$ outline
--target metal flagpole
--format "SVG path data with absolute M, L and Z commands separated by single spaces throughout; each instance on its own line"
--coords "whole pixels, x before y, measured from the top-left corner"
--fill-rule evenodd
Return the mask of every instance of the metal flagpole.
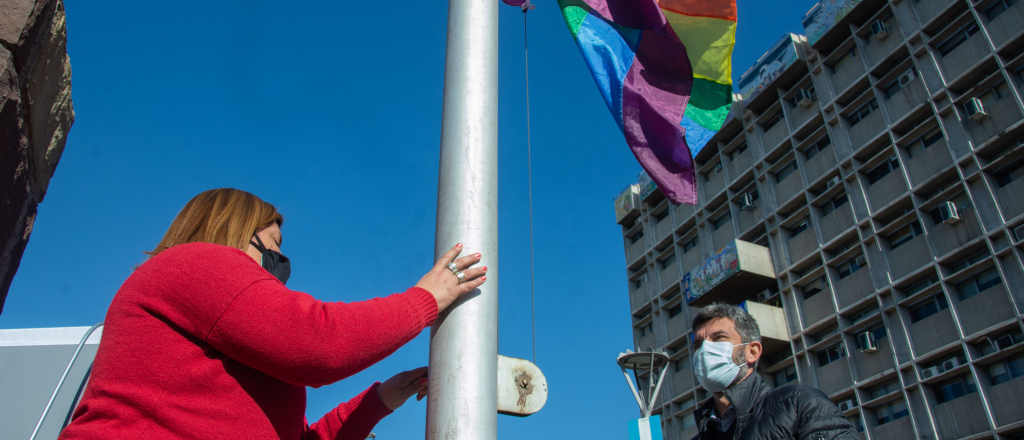
M 488 280 L 479 290 L 466 295 L 442 313 L 431 329 L 426 439 L 463 440 L 487 440 L 496 438 L 497 411 L 498 225 L 497 219 L 498 39 L 498 0 L 449 0 L 448 25 L 443 102 L 435 252 L 436 259 L 457 242 L 465 244 L 463 254 L 483 253 L 483 264 L 488 267 Z

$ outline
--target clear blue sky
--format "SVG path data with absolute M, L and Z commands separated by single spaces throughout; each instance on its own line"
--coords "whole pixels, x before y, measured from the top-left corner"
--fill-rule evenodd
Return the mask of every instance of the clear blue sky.
M 447 2 L 275 2 L 251 0 L 215 2 L 182 1 L 170 3 L 94 1 L 67 1 L 68 47 L 73 69 L 73 98 L 77 117 L 0 318 L 0 328 L 86 326 L 101 321 L 116 289 L 156 244 L 183 203 L 203 190 L 219 187 L 245 188 L 277 206 L 285 216 L 283 252 L 294 262 L 289 286 L 329 301 L 356 301 L 401 291 L 414 284 L 432 264 Z M 551 386 L 547 407 L 530 418 L 499 417 L 500 438 L 624 439 L 627 420 L 638 417 L 638 411 L 613 358 L 632 345 L 622 239 L 614 218 L 612 198 L 640 172 L 597 90 L 553 0 L 541 0 L 530 14 L 533 171 L 536 250 L 537 356 Z M 500 353 L 509 356 L 531 358 L 528 206 L 523 67 L 523 17 L 517 8 L 502 6 L 500 23 Z M 814 1 L 761 2 L 740 0 L 734 80 L 786 32 L 801 33 L 800 19 Z M 394 355 L 352 378 L 309 392 L 308 417 L 312 421 L 374 382 L 427 363 L 428 330 Z M 412 401 L 376 426 L 379 439 L 423 439 L 425 403 Z

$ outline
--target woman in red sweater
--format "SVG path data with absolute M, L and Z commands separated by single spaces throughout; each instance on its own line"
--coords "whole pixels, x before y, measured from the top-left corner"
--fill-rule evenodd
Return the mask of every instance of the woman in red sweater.
M 246 192 L 233 189 L 216 189 L 199 194 L 184 207 L 148 260 L 134 271 L 117 292 L 107 313 L 103 335 L 85 393 L 60 439 L 183 439 L 365 439 L 375 424 L 415 394 L 421 399 L 426 391 L 426 367 L 409 371 L 372 386 L 310 425 L 305 418 L 305 386 L 323 386 L 351 376 L 388 356 L 432 324 L 440 311 L 484 282 L 486 267 L 469 268 L 480 261 L 480 254 L 458 258 L 462 245 L 456 245 L 413 287 L 402 293 L 349 304 L 324 302 L 284 286 L 290 271 L 289 260 L 280 253 L 282 217 L 273 206 Z

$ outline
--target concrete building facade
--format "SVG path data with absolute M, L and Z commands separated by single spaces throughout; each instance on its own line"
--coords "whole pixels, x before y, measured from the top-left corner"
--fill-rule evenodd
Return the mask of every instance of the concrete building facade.
M 725 126 L 695 158 L 700 196 L 698 206 L 672 205 L 652 186 L 624 191 L 633 200 L 616 204 L 625 249 L 631 314 L 636 349 L 664 349 L 671 357 L 658 408 L 666 440 L 688 439 L 696 435 L 692 411 L 710 395 L 697 384 L 691 368 L 690 323 L 698 306 L 717 300 L 743 305 L 760 321 L 766 344 L 759 372 L 771 386 L 801 383 L 819 388 L 841 407 L 864 439 L 1024 439 L 1024 321 L 1024 50 L 1024 2 L 1013 0 L 840 0 L 834 24 L 821 29 L 811 11 L 804 20 L 810 37 L 787 35 L 778 47 L 791 45 L 792 59 L 763 72 L 753 93 L 738 95 Z M 707 268 L 744 272 L 758 253 L 738 257 L 739 269 L 722 266 L 722 251 L 738 241 L 765 247 L 774 277 L 750 276 L 742 284 L 721 282 Z

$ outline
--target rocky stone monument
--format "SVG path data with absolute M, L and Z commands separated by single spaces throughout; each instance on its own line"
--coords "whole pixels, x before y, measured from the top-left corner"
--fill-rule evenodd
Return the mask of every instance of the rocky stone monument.
M 37 206 L 42 200 L 64 149 L 68 132 L 74 120 L 71 92 L 71 68 L 66 49 L 67 35 L 63 0 L 0 0 L 0 313 L 29 238 L 37 212 Z

